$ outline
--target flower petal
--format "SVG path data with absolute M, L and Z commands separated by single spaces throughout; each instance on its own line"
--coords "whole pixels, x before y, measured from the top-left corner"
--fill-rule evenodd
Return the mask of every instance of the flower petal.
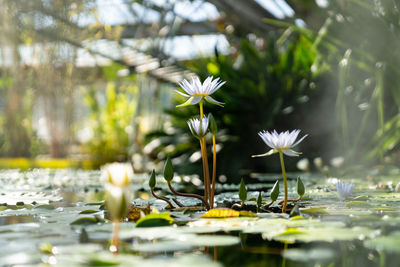
M 262 157 L 269 156 L 278 152 L 277 150 L 273 149 L 272 149 L 266 153 L 258 155 L 252 155 L 252 158 L 257 157 Z
M 193 105 L 197 104 L 201 101 L 203 97 L 201 96 L 195 96 L 190 104 Z
M 309 135 L 307 134 L 300 139 L 294 144 L 290 147 L 293 147 L 297 145 L 305 139 L 305 138 Z
M 282 150 L 283 153 L 288 156 L 296 156 L 296 157 L 300 155 L 301 153 L 302 152 L 297 152 L 290 149 L 285 149 L 287 150 Z
M 219 105 L 219 106 L 223 107 L 223 106 L 225 103 L 217 101 L 210 96 L 207 96 L 205 97 L 206 101 L 207 101 L 213 104 Z
M 190 97 L 190 95 L 183 93 L 177 90 L 175 90 L 175 92 L 185 97 Z
M 194 97 L 190 97 L 185 103 L 175 106 L 177 107 L 182 107 L 190 105 Z

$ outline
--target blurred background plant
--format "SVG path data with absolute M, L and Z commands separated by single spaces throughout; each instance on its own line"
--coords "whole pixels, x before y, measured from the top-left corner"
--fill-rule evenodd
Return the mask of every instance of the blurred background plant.
M 321 0 L 309 1 L 295 0 L 279 1 L 257 0 L 168 0 L 164 1 L 142 0 L 52 0 L 1 0 L 0 37 L 0 156 L 5 157 L 61 157 L 110 161 L 132 159 L 136 169 L 143 171 L 162 166 L 167 155 L 171 156 L 178 171 L 185 173 L 200 173 L 200 155 L 194 140 L 187 132 L 186 118 L 196 113 L 194 109 L 176 110 L 173 105 L 181 100 L 173 91 L 180 80 L 196 74 L 203 79 L 210 74 L 228 82 L 215 96 L 226 104 L 224 109 L 207 105 L 205 111 L 214 113 L 222 130 L 218 137 L 219 172 L 234 180 L 253 171 L 276 171 L 280 168 L 266 161 L 250 159 L 251 154 L 262 152 L 263 146 L 256 133 L 261 129 L 280 130 L 299 128 L 311 135 L 302 145 L 303 156 L 310 159 L 321 156 L 325 165 L 333 158 L 342 157 L 342 165 L 389 163 L 399 163 L 400 123 L 400 79 L 398 73 L 400 32 L 399 5 L 396 1 L 382 0 Z M 294 170 L 295 162 L 288 161 L 288 168 Z

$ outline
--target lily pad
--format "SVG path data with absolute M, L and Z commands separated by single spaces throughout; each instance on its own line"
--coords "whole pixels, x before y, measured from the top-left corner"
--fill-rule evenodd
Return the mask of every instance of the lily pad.
M 151 227 L 164 226 L 168 226 L 172 224 L 173 223 L 173 219 L 171 217 L 169 213 L 165 212 L 166 213 L 158 213 L 160 214 L 154 213 L 150 214 L 138 220 L 136 224 L 136 227 Z

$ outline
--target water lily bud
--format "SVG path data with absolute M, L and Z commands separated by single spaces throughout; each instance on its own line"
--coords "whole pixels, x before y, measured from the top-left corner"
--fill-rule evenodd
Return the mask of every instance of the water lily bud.
M 209 114 L 208 118 L 210 126 L 209 128 L 212 135 L 216 135 L 218 131 L 217 124 L 212 114 Z
M 126 215 L 130 206 L 130 202 L 133 197 L 133 195 L 130 187 L 130 183 L 133 177 L 133 172 L 132 168 L 130 164 L 116 163 L 111 163 L 113 164 L 108 164 L 102 167 L 102 177 L 106 194 L 106 206 L 111 218 L 114 220 L 118 220 L 123 219 Z
M 304 195 L 305 191 L 305 187 L 301 179 L 300 178 L 299 176 L 297 179 L 297 184 L 296 186 L 298 195 L 301 197 Z
M 197 118 L 193 118 L 188 120 L 187 123 L 192 133 L 195 137 L 200 139 L 204 137 L 206 134 L 208 130 L 209 124 L 209 119 L 207 116 L 203 116 L 205 117 L 201 119 Z
M 174 176 L 174 172 L 172 162 L 170 158 L 171 157 L 168 157 L 165 163 L 164 168 L 163 174 L 165 179 L 167 182 L 171 182 Z
M 257 207 L 261 207 L 262 203 L 262 192 L 260 191 L 258 196 L 257 199 Z
M 152 190 L 155 186 L 156 184 L 156 178 L 155 171 L 153 168 L 150 178 L 149 182 L 149 186 Z
M 247 190 L 243 179 L 242 177 L 240 186 L 239 191 L 239 197 L 242 202 L 243 204 L 246 199 L 247 201 Z
M 280 192 L 279 187 L 279 181 L 276 181 L 271 191 L 271 192 L 270 196 L 272 201 L 276 201 L 278 197 Z

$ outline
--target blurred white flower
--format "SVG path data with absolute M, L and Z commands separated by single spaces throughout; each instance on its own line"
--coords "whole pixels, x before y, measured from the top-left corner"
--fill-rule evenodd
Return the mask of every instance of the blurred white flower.
M 133 178 L 133 170 L 131 164 L 127 163 L 112 163 L 102 166 L 102 181 L 110 183 L 116 186 L 125 186 L 129 184 Z
M 344 201 L 344 200 L 350 196 L 354 188 L 354 184 L 352 183 L 350 183 L 339 181 L 336 184 L 337 192 L 340 198 L 340 200 Z
M 330 162 L 332 166 L 336 168 L 340 168 L 342 167 L 344 162 L 344 158 L 342 157 L 334 157 L 336 158 L 332 158 Z
M 212 94 L 220 88 L 226 81 L 222 81 L 218 78 L 213 80 L 213 76 L 209 76 L 202 84 L 198 77 L 192 77 L 190 82 L 185 79 L 181 82 L 179 84 L 186 93 L 183 93 L 177 90 L 176 92 L 185 97 L 190 98 L 186 102 L 176 107 L 181 107 L 189 105 L 194 105 L 199 103 L 203 99 L 213 104 L 221 105 L 221 107 L 224 103 L 217 101 L 210 96 Z
M 205 115 L 203 119 L 195 118 L 193 118 L 188 120 L 187 123 L 193 135 L 197 137 L 197 138 L 201 138 L 205 136 L 207 132 L 209 123 L 209 118 L 206 116 Z
M 133 195 L 130 186 L 131 181 L 133 177 L 133 169 L 129 163 L 113 163 L 102 166 L 102 181 L 103 179 L 106 195 L 106 201 L 107 209 L 110 214 L 110 217 L 114 220 L 118 220 L 124 218 L 129 208 L 131 199 L 133 198 Z
M 308 159 L 306 158 L 299 160 L 296 165 L 296 166 L 299 170 L 308 172 L 310 169 L 310 163 Z
M 295 151 L 291 149 L 304 140 L 308 135 L 304 136 L 296 142 L 296 140 L 301 130 L 294 130 L 290 133 L 289 131 L 278 133 L 275 130 L 271 132 L 266 131 L 262 131 L 258 133 L 264 142 L 272 149 L 264 154 L 252 156 L 257 157 L 268 156 L 278 152 L 281 152 L 288 156 L 298 156 L 302 153 Z
M 323 167 L 323 162 L 321 157 L 316 157 L 318 158 L 314 158 L 313 162 L 316 168 L 319 170 Z

